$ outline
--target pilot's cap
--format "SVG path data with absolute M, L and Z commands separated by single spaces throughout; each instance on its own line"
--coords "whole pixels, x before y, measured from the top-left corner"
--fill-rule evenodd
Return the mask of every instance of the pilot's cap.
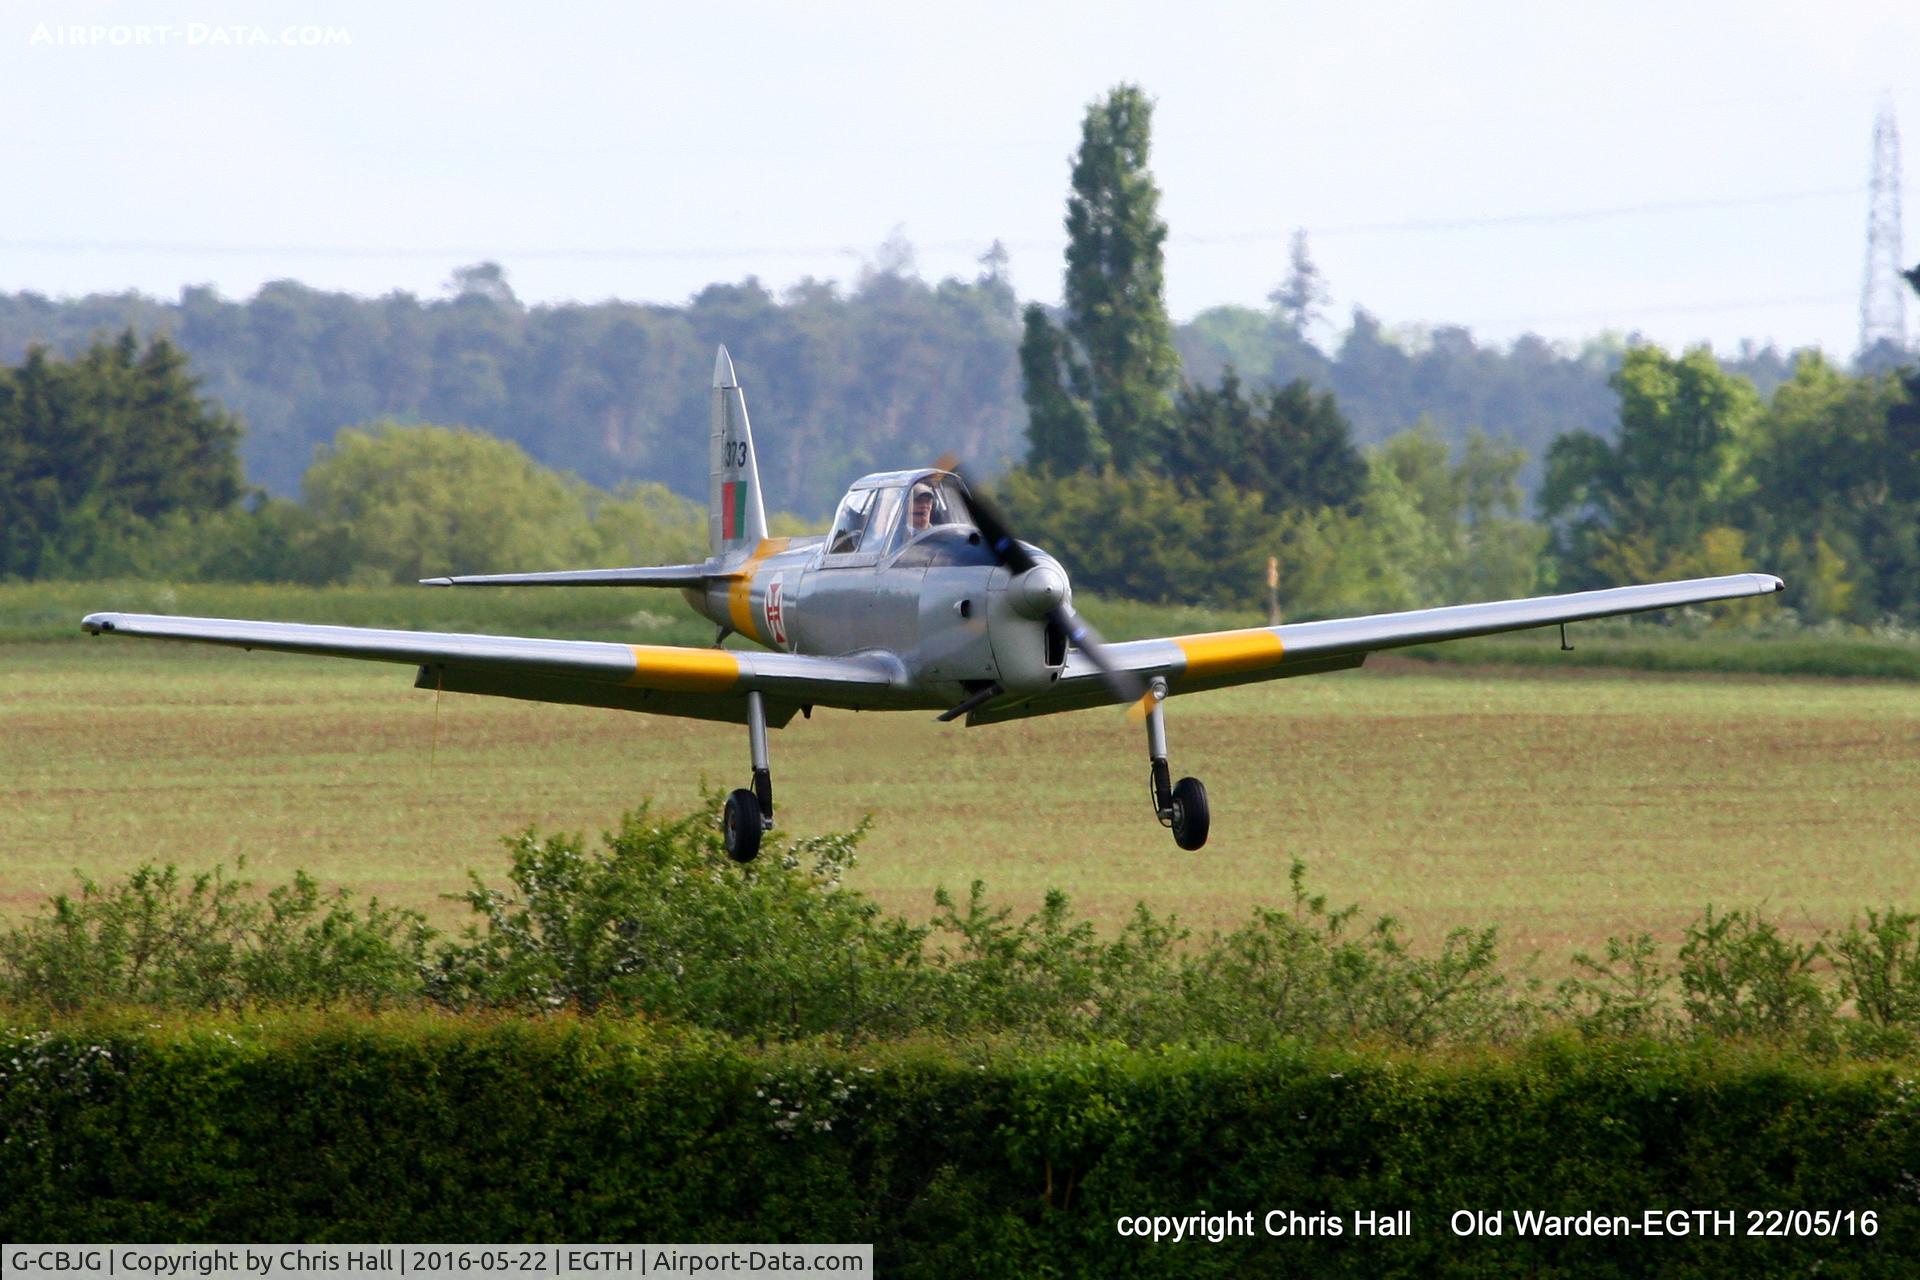
M 932 486 L 924 482 L 914 484 L 910 494 L 910 501 L 917 501 L 923 498 L 929 501 L 933 500 L 935 495 Z

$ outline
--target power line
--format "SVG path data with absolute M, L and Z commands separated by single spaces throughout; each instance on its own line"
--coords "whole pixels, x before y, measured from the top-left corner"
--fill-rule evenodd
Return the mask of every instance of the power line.
M 1611 308 L 1572 313 L 1538 314 L 1519 317 L 1485 318 L 1450 322 L 1466 327 L 1482 326 L 1493 327 L 1620 320 L 1629 323 L 1644 317 L 1752 311 L 1791 306 L 1839 306 L 1852 299 L 1844 292 L 1759 298 L 1729 299 L 1711 302 L 1615 306 Z
M 1782 204 L 1859 195 L 1862 188 L 1850 186 L 1759 196 L 1704 200 L 1659 202 L 1586 210 L 1532 213 L 1488 217 L 1409 221 L 1393 223 L 1359 224 L 1326 228 L 1310 233 L 1325 236 L 1368 233 L 1475 229 L 1487 227 L 1560 224 L 1620 218 Z
M 0 238 L 0 250 L 54 253 L 152 253 L 227 256 L 289 256 L 351 258 L 425 258 L 535 260 L 667 261 L 740 260 L 804 257 L 868 258 L 872 250 L 847 245 L 644 248 L 622 246 L 485 248 L 452 246 L 389 246 L 300 243 L 231 243 L 149 240 L 71 240 L 52 238 Z M 1646 203 L 1586 209 L 1307 227 L 1308 234 L 1320 237 L 1349 235 L 1420 233 L 1572 223 L 1802 202 L 1864 194 L 1865 187 L 1848 186 L 1743 197 Z M 1261 229 L 1230 233 L 1170 235 L 1169 243 L 1187 245 L 1251 244 L 1286 241 L 1294 231 Z M 979 240 L 949 240 L 916 244 L 919 251 L 977 251 L 984 242 Z M 1024 251 L 1057 250 L 1061 240 L 1006 242 L 1005 248 Z
M 227 243 L 144 240 L 114 240 L 0 239 L 0 250 L 66 253 L 160 253 L 229 256 L 291 256 L 352 258 L 559 259 L 702 259 L 847 255 L 862 256 L 862 251 L 849 247 L 781 247 L 648 249 L 626 248 L 481 248 L 450 246 L 385 246 L 296 243 Z

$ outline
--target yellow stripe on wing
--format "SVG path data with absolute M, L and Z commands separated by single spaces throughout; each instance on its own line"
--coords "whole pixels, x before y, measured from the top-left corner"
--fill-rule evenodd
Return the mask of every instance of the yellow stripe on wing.
M 763 539 L 734 576 L 729 586 L 728 597 L 730 622 L 734 631 L 747 636 L 767 640 L 755 623 L 751 602 L 751 584 L 761 562 L 785 549 L 790 541 L 789 537 Z
M 735 655 L 724 650 L 635 645 L 629 646 L 634 656 L 636 673 L 625 682 L 631 686 L 667 691 L 716 693 L 730 691 L 738 684 L 741 663 Z
M 1171 638 L 1186 657 L 1185 675 L 1192 677 L 1206 677 L 1235 674 L 1259 670 L 1278 664 L 1283 657 L 1283 643 L 1273 631 L 1262 629 L 1251 629 Z

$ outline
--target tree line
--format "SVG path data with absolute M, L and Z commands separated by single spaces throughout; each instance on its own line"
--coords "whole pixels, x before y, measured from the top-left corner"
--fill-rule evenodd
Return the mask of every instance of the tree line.
M 122 330 L 166 338 L 189 358 L 207 393 L 248 425 L 240 450 L 248 481 L 279 497 L 293 497 L 314 454 L 342 428 L 379 420 L 460 424 L 513 441 L 540 462 L 609 490 L 634 481 L 655 481 L 691 498 L 704 494 L 706 400 L 715 343 L 726 342 L 748 387 L 771 503 L 814 519 L 828 515 L 850 477 L 955 453 L 989 472 L 1025 457 L 1027 417 L 1021 389 L 1022 318 L 998 256 L 988 252 L 975 279 L 929 282 L 912 273 L 910 254 L 899 246 L 851 288 L 806 281 L 776 295 L 754 280 L 710 286 L 680 307 L 620 302 L 523 306 L 499 266 L 484 263 L 456 271 L 445 295 L 364 298 L 277 280 L 243 300 L 194 286 L 170 302 L 130 293 L 55 301 L 33 293 L 0 293 L 0 361 L 17 364 L 36 344 L 67 358 Z M 1361 443 L 1376 444 L 1423 421 L 1457 449 L 1476 427 L 1526 450 L 1523 486 L 1536 489 L 1546 448 L 1557 433 L 1576 428 L 1611 436 L 1615 405 L 1606 380 L 1625 358 L 1625 340 L 1597 340 L 1574 352 L 1528 337 L 1505 349 L 1477 342 L 1464 328 L 1400 333 L 1360 310 L 1336 347 L 1325 353 L 1304 338 L 1293 312 L 1223 306 L 1169 328 L 1176 372 L 1211 386 L 1230 363 L 1248 386 L 1284 386 L 1298 377 L 1336 398 Z M 1766 392 L 1790 375 L 1790 357 L 1767 347 L 1724 362 Z
M 127 576 L 199 581 L 392 582 L 450 573 L 596 563 L 683 562 L 706 554 L 706 511 L 655 483 L 603 490 L 537 463 L 515 444 L 476 430 L 379 422 L 341 429 L 305 471 L 298 500 L 277 498 L 241 485 L 238 421 L 202 392 L 181 351 L 162 336 L 142 346 L 130 330 L 63 362 L 36 348 L 18 367 L 0 369 L 0 577 L 31 579 Z
M 1808 357 L 1768 399 L 1698 351 L 1678 355 L 1637 347 L 1615 377 L 1619 422 L 1613 438 L 1569 433 L 1549 451 L 1544 521 L 1524 516 L 1521 450 L 1478 432 L 1454 449 L 1426 425 L 1362 447 L 1333 397 L 1300 384 L 1248 390 L 1230 370 L 1215 387 L 1180 387 L 1169 411 L 1180 427 L 1165 443 L 1180 468 L 1023 464 L 995 478 L 992 489 L 1023 536 L 1061 555 L 1079 589 L 1128 598 L 1246 607 L 1263 604 L 1270 558 L 1288 617 L 1313 617 L 1751 569 L 1777 571 L 1789 582 L 1786 602 L 1808 621 L 1920 622 L 1920 398 L 1895 375 L 1855 376 Z M 0 374 L 0 575 L 29 579 L 127 576 L 166 580 L 388 583 L 447 573 L 686 561 L 705 554 L 705 510 L 656 483 L 605 490 L 539 464 L 517 445 L 474 430 L 386 421 L 345 429 L 320 451 L 294 500 L 274 497 L 240 484 L 236 420 L 201 392 L 177 347 L 124 334 L 62 362 L 40 351 Z M 818 522 L 776 514 L 777 533 L 815 532 Z
M 174 304 L 128 294 L 56 302 L 31 294 L 0 295 L 0 357 L 12 363 L 37 344 L 58 355 L 76 356 L 101 335 L 124 331 L 163 336 L 191 359 L 205 392 L 247 422 L 241 450 L 248 480 L 279 497 L 294 497 L 310 462 L 341 428 L 379 421 L 456 424 L 513 442 L 538 461 L 609 491 L 634 482 L 657 482 L 692 498 L 706 493 L 708 396 L 715 344 L 728 343 L 749 395 L 770 503 L 817 517 L 832 511 L 849 477 L 954 452 L 993 467 L 1021 453 L 1014 295 L 991 260 L 976 281 L 923 282 L 899 258 L 846 293 L 829 283 L 803 282 L 777 298 L 754 280 L 709 286 L 682 308 L 625 303 L 526 307 L 518 301 L 498 265 L 481 264 L 456 271 L 446 297 L 425 300 L 403 292 L 367 299 L 275 281 L 246 301 L 228 301 L 207 288 L 187 288 Z
M 132 296 L 55 305 L 23 294 L 0 299 L 0 339 L 133 310 L 160 336 L 97 338 L 66 360 L 39 346 L 0 375 L 0 575 L 31 578 L 113 573 L 319 582 L 404 580 L 438 572 L 688 559 L 701 551 L 702 510 L 680 496 L 704 489 L 706 377 L 714 340 L 735 345 L 760 414 L 763 478 L 786 531 L 815 525 L 851 475 L 944 451 L 1010 463 L 990 481 L 1024 535 L 1061 555 L 1082 588 L 1139 599 L 1250 606 L 1271 578 L 1294 616 L 1316 616 L 1756 568 L 1782 573 L 1801 617 L 1862 623 L 1920 620 L 1920 372 L 1840 370 L 1814 353 L 1749 352 L 1743 372 L 1702 349 L 1674 355 L 1648 345 L 1591 348 L 1573 360 L 1529 341 L 1498 355 L 1447 329 L 1418 351 L 1399 346 L 1363 315 L 1332 358 L 1301 338 L 1324 294 L 1302 237 L 1268 314 L 1219 308 L 1180 328 L 1166 314 L 1159 194 L 1149 167 L 1151 100 L 1123 85 L 1089 107 L 1070 183 L 1064 305 L 1020 307 L 993 252 L 974 281 L 921 282 L 897 241 L 851 294 L 808 282 L 778 301 L 756 284 L 708 287 L 685 309 L 631 306 L 524 308 L 496 265 L 462 269 L 449 298 L 357 300 L 276 283 L 243 307 L 191 289 L 176 310 Z M 1538 449 L 1445 413 L 1506 383 L 1604 399 L 1604 408 L 1568 409 Z M 268 454 L 283 482 L 244 491 L 237 448 L 301 441 Z M 1383 436 L 1366 428 L 1417 405 L 1438 406 Z M 267 413 L 243 438 L 235 402 Z M 1326 385 L 1368 374 L 1350 396 Z M 188 347 L 216 353 L 189 371 Z M 1530 475 L 1542 477 L 1530 519 Z

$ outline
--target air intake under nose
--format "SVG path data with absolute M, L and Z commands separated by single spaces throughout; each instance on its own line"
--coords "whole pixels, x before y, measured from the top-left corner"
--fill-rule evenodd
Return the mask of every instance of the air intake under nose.
M 1068 647 L 1068 635 L 1056 620 L 1048 619 L 1045 631 L 1045 662 L 1048 667 L 1055 668 L 1064 666 Z

